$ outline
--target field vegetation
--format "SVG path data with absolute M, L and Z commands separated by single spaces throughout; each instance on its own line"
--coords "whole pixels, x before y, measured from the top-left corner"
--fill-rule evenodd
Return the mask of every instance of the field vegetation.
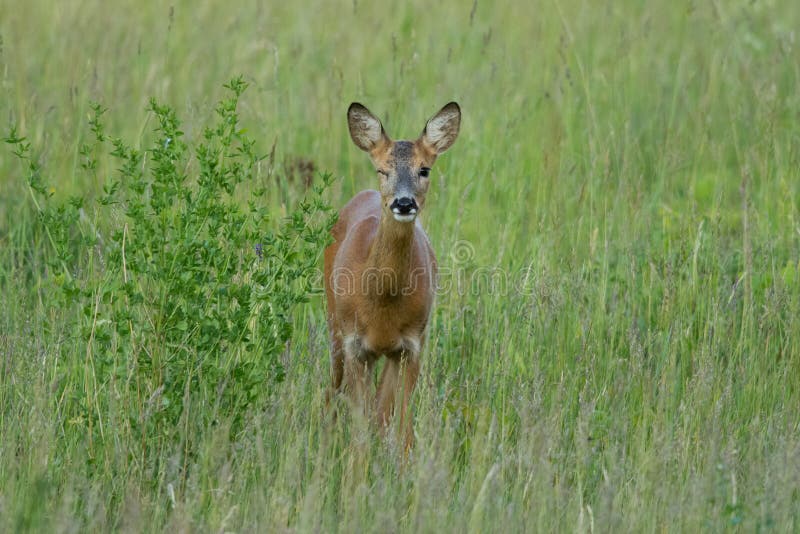
M 0 305 L 0 532 L 83 532 L 87 531 L 274 532 L 799 531 L 800 525 L 800 10 L 794 1 L 514 2 L 187 2 L 0 0 Z M 451 99 L 464 111 L 460 138 L 435 166 L 423 218 L 443 273 L 414 400 L 416 443 L 406 460 L 396 439 L 363 432 L 345 416 L 331 425 L 324 408 L 330 358 L 319 272 L 332 216 L 354 193 L 378 184 L 367 158 L 349 140 L 345 113 L 351 100 L 365 103 L 396 138 L 415 138 L 428 117 Z

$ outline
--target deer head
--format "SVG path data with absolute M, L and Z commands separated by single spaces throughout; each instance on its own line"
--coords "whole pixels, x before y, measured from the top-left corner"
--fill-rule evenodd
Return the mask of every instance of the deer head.
M 382 198 L 384 216 L 391 216 L 397 221 L 405 223 L 413 222 L 423 207 L 430 180 L 429 173 L 438 155 L 442 153 L 452 146 L 459 133 L 461 114 L 458 104 L 453 101 L 446 105 L 428 121 L 421 135 L 414 141 L 401 140 L 393 142 L 385 131 L 379 119 L 360 103 L 352 103 L 348 110 L 348 122 L 351 138 L 357 146 L 368 153 L 379 176 L 380 182 L 379 190 Z

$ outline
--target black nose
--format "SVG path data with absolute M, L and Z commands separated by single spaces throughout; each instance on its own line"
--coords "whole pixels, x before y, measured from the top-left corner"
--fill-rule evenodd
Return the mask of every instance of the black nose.
M 393 202 L 390 207 L 393 212 L 401 214 L 408 214 L 412 212 L 412 210 L 417 210 L 418 208 L 416 202 L 413 198 L 405 197 L 400 198 L 395 198 Z

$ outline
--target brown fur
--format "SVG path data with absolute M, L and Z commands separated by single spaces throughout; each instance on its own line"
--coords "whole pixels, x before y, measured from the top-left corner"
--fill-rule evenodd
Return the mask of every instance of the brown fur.
M 413 433 L 408 405 L 420 370 L 419 360 L 434 299 L 437 265 L 430 243 L 417 217 L 413 222 L 397 221 L 390 207 L 397 194 L 412 195 L 419 209 L 423 208 L 429 182 L 423 171 L 432 166 L 437 156 L 452 145 L 460 126 L 460 109 L 451 102 L 429 121 L 420 138 L 415 141 L 390 141 L 378 119 L 360 104 L 352 104 L 348 115 L 351 136 L 356 145 L 368 152 L 381 178 L 381 191 L 369 190 L 360 192 L 341 211 L 332 232 L 335 242 L 325 249 L 324 260 L 328 324 L 332 343 L 332 392 L 345 390 L 357 411 L 369 415 L 382 426 L 387 425 L 394 409 L 395 392 L 401 388 L 400 425 L 408 447 L 412 442 Z M 370 378 L 376 362 L 382 354 L 387 357 L 373 405 Z

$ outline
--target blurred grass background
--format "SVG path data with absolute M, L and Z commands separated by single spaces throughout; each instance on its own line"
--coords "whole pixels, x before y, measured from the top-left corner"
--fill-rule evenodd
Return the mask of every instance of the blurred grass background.
M 459 274 L 438 301 L 415 397 L 417 444 L 410 464 L 401 469 L 396 452 L 378 439 L 354 449 L 346 428 L 326 429 L 322 420 L 323 389 L 329 378 L 323 301 L 315 299 L 297 315 L 297 335 L 286 355 L 287 375 L 253 432 L 232 442 L 210 432 L 188 482 L 180 483 L 180 451 L 145 467 L 114 453 L 122 449 L 109 437 L 110 464 L 86 464 L 84 443 L 63 439 L 70 424 L 55 411 L 55 359 L 72 335 L 55 327 L 60 311 L 49 305 L 41 257 L 47 247 L 20 168 L 9 152 L 0 153 L 0 529 L 21 530 L 382 531 L 512 531 L 797 530 L 800 526 L 800 229 L 798 214 L 800 166 L 800 11 L 794 2 L 587 2 L 431 3 L 303 2 L 61 2 L 0 0 L 0 116 L 37 146 L 56 198 L 99 194 L 103 182 L 89 183 L 77 164 L 92 100 L 107 106 L 106 130 L 135 144 L 154 126 L 145 107 L 150 96 L 175 107 L 189 139 L 200 136 L 228 79 L 242 73 L 250 84 L 239 111 L 249 132 L 284 171 L 271 199 L 277 212 L 304 194 L 304 181 L 288 179 L 301 161 L 340 177 L 330 195 L 335 206 L 376 181 L 368 161 L 347 136 L 345 111 L 357 99 L 379 115 L 393 138 L 416 137 L 429 116 L 450 99 L 460 102 L 464 115 L 460 139 L 435 167 L 424 222 L 443 267 Z M 477 272 L 508 273 L 523 281 L 521 290 L 468 289 Z M 106 160 L 98 179 L 114 169 Z

